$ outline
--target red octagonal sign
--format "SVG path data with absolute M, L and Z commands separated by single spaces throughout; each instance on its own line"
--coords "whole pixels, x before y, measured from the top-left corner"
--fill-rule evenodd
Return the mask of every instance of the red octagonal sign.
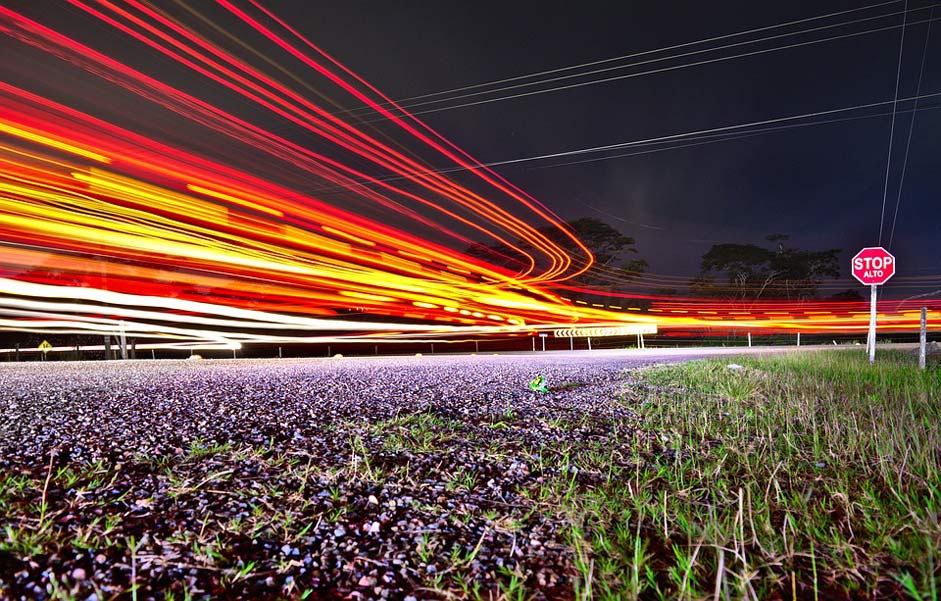
M 883 284 L 894 275 L 896 270 L 895 257 L 882 247 L 868 247 L 863 249 L 853 257 L 851 264 L 853 276 L 862 283 L 866 285 L 879 285 Z

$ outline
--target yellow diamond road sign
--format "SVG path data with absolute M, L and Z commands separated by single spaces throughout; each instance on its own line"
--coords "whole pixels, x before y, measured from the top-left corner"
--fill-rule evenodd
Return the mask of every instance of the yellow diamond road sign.
M 40 343 L 38 348 L 44 352 L 44 353 L 48 352 L 49 349 L 53 348 L 52 344 L 45 340 L 41 343 Z

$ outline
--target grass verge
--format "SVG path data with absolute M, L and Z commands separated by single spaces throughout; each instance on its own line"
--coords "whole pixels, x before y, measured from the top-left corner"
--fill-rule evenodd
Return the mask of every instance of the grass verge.
M 729 367 L 729 359 L 702 361 L 641 371 L 622 401 L 638 410 L 645 435 L 625 446 L 620 466 L 610 464 L 604 481 L 565 498 L 572 520 L 571 536 L 577 569 L 576 594 L 585 598 L 686 598 L 807 599 L 884 598 L 938 599 L 941 536 L 941 371 L 937 363 L 920 372 L 910 355 L 884 352 L 871 367 L 862 352 L 838 351 L 734 359 L 741 367 Z

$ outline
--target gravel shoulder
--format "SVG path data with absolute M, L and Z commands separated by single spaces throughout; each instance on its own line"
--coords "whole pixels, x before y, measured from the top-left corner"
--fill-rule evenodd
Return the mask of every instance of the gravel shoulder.
M 617 462 L 616 446 L 643 433 L 629 407 L 617 400 L 631 381 L 624 371 L 642 365 L 687 359 L 682 356 L 552 353 L 541 355 L 261 361 L 193 361 L 0 364 L 0 592 L 4 598 L 126 599 L 134 586 L 139 599 L 211 598 L 444 598 L 452 595 L 513 597 L 524 590 L 538 598 L 572 598 L 573 548 L 565 536 L 566 516 L 557 510 L 567 490 L 590 485 L 600 474 L 585 457 Z M 537 373 L 548 379 L 549 393 L 531 393 L 526 385 Z

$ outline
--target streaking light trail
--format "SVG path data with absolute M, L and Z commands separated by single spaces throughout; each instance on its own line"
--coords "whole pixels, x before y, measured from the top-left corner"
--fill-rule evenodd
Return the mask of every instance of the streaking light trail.
M 122 333 L 161 344 L 229 348 L 256 342 L 390 341 L 501 334 L 628 323 L 691 327 L 826 330 L 865 328 L 861 307 L 828 305 L 811 314 L 808 307 L 757 305 L 739 312 L 724 304 L 655 299 L 648 313 L 604 304 L 572 302 L 559 294 L 561 284 L 592 268 L 593 255 L 551 210 L 421 122 L 254 0 L 242 3 L 219 0 L 210 17 L 184 3 L 158 8 L 144 1 L 68 0 L 72 8 L 128 50 L 119 58 L 95 47 L 99 39 L 84 40 L 0 6 L 0 33 L 30 68 L 5 60 L 0 85 L 0 329 L 49 333 Z M 519 270 L 492 264 L 468 252 L 475 243 L 502 246 L 523 259 Z M 368 107 L 386 119 L 372 126 L 336 110 L 345 103 Z M 911 329 L 916 321 L 907 310 L 885 318 L 894 328 Z M 67 73 L 60 83 L 34 73 Z

